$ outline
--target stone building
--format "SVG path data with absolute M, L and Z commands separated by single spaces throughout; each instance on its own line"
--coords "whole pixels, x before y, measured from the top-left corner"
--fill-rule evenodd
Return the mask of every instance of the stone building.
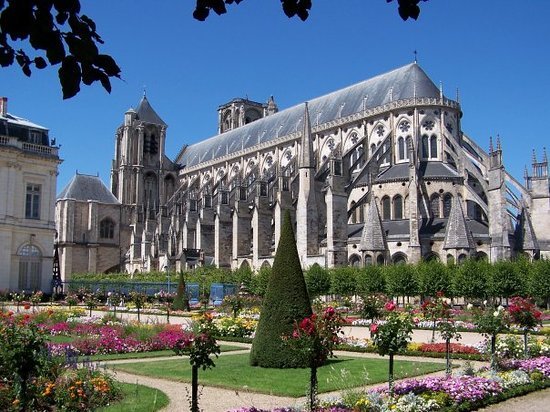
M 57 243 L 61 275 L 64 280 L 69 280 L 72 273 L 98 273 L 119 270 L 124 251 L 120 247 L 124 230 L 121 231 L 121 204 L 103 183 L 98 176 L 90 176 L 77 173 L 57 197 L 55 212 L 56 216 Z
M 316 263 L 322 266 L 384 264 L 436 259 L 446 262 L 485 257 L 493 261 L 524 254 L 532 258 L 550 254 L 550 202 L 547 154 L 539 162 L 534 158 L 533 171 L 523 186 L 505 170 L 500 138 L 486 152 L 461 129 L 462 110 L 459 101 L 447 98 L 416 62 L 281 111 L 272 97 L 265 104 L 236 98 L 218 108 L 218 134 L 182 148 L 172 162 L 165 154 L 166 126 L 144 96 L 137 109 L 128 111 L 115 137 L 115 156 L 111 173 L 111 191 L 121 203 L 121 231 L 129 235 L 120 237 L 126 271 L 177 268 L 202 262 L 230 268 L 271 266 L 285 209 L 291 212 L 295 224 L 297 244 L 304 268 Z
M 37 290 L 50 291 L 51 287 L 55 230 L 54 209 L 58 167 L 61 161 L 58 156 L 58 148 L 55 144 L 55 139 L 50 139 L 48 129 L 7 112 L 7 98 L 3 97 L 0 100 L 0 290 L 25 291 L 29 292 Z

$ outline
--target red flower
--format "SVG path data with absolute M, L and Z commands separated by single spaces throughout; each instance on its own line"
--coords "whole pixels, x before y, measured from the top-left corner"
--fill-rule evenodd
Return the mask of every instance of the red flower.
M 370 326 L 370 330 L 371 334 L 373 334 L 377 333 L 378 329 L 378 324 L 374 323 L 373 322 Z
M 315 329 L 314 319 L 312 314 L 311 318 L 305 318 L 300 322 L 299 327 L 302 330 L 308 335 L 312 335 L 314 333 Z
M 440 298 L 444 296 L 444 292 L 442 291 L 438 291 L 436 294 L 437 297 Z
M 392 301 L 388 301 L 384 306 L 385 310 L 390 311 L 390 312 L 396 309 L 396 304 Z
M 329 306 L 325 309 L 324 316 L 326 318 L 331 318 L 335 315 L 335 311 L 334 308 Z
M 29 310 L 31 307 L 29 303 L 25 303 L 24 308 L 25 310 Z

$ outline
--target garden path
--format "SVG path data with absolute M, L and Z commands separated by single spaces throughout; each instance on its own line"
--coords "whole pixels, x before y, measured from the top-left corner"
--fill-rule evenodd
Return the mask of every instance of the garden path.
M 211 387 L 203 387 L 200 402 L 201 409 L 208 412 L 225 412 L 232 409 L 247 406 L 254 406 L 258 408 L 270 409 L 278 407 L 303 405 L 306 401 L 305 397 L 301 398 L 284 397 Z M 156 388 L 164 392 L 170 398 L 170 404 L 161 412 L 177 412 L 187 410 L 188 406 L 187 395 L 191 389 L 189 384 L 148 377 L 117 371 L 115 375 L 117 380 L 129 383 L 137 383 Z M 149 362 L 164 359 L 173 359 L 173 357 L 159 358 L 131 359 L 103 362 L 108 365 L 132 362 Z M 336 356 L 351 356 L 365 358 L 379 358 L 379 355 L 371 353 L 358 353 L 343 351 L 335 351 Z M 437 358 L 414 357 L 412 360 L 442 363 L 446 360 Z M 341 391 L 322 393 L 321 398 L 332 398 L 341 396 Z M 224 352 L 219 356 L 228 356 L 244 352 L 240 351 Z M 478 362 L 471 362 L 476 369 L 488 363 Z M 411 357 L 401 356 L 395 356 L 396 360 L 411 360 Z M 370 389 L 384 384 L 365 385 L 362 389 Z M 444 371 L 434 373 L 424 376 L 434 376 L 443 375 Z M 249 348 L 250 344 L 238 344 L 244 348 Z M 455 360 L 455 364 L 462 364 L 463 361 Z

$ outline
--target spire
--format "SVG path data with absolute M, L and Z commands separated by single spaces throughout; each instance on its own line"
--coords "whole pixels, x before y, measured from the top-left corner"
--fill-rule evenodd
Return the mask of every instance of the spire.
M 535 149 L 533 149 L 532 152 L 532 162 L 533 164 L 537 163 L 537 159 Z
M 460 103 L 460 98 L 459 89 L 457 86 L 456 91 L 456 102 L 459 103 Z
M 546 147 L 543 147 L 543 157 L 542 162 L 544 163 L 548 163 L 548 161 Z
M 145 92 L 136 110 L 138 120 L 140 120 L 146 123 L 150 123 L 163 126 L 166 126 L 166 124 L 158 115 L 152 107 L 149 102 L 145 94 Z
M 417 64 L 417 52 L 416 48 L 413 52 L 414 56 L 414 64 Z
M 364 251 L 387 251 L 387 244 L 381 220 L 375 199 L 371 195 L 370 200 L 367 206 L 367 210 L 365 218 L 365 222 L 362 233 L 359 250 Z
M 443 99 L 443 84 L 441 80 L 440 82 L 439 89 L 440 99 Z
M 500 137 L 498 133 L 497 135 L 497 139 L 496 142 L 497 146 L 497 150 L 500 151 L 502 150 L 501 145 Z
M 489 152 L 492 153 L 494 152 L 494 149 L 492 136 L 490 136 L 489 139 Z
M 276 103 L 275 102 L 274 97 L 275 96 L 271 95 L 267 103 L 267 114 L 268 116 L 278 112 L 278 107 Z
M 444 245 L 443 244 L 443 249 L 474 249 L 474 243 L 473 238 L 469 230 L 458 194 L 455 192 L 453 198 L 449 217 L 447 222 Z
M 308 104 L 309 103 L 305 102 L 304 117 L 304 124 L 302 136 L 301 147 L 300 168 L 314 168 L 313 151 L 311 135 L 311 128 L 308 108 Z

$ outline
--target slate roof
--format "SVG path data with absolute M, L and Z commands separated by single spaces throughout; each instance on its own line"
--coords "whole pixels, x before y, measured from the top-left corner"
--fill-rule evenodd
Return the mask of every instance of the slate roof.
M 364 226 L 359 247 L 359 250 L 364 251 L 385 251 L 387 248 L 386 239 L 377 206 L 375 201 L 371 199 L 368 204 L 366 213 Z
M 309 114 L 313 125 L 321 124 L 359 112 L 364 110 L 365 103 L 367 108 L 379 106 L 391 101 L 415 97 L 440 97 L 439 89 L 415 62 L 356 84 L 308 101 Z M 303 127 L 303 103 L 294 106 L 248 124 L 191 145 L 181 151 L 175 161 L 181 165 L 191 166 L 251 147 L 262 142 L 270 141 L 280 136 L 302 131 Z
M 466 222 L 459 196 L 455 195 L 452 201 L 451 208 L 447 224 L 443 249 L 474 249 L 474 244 L 472 236 Z
M 420 178 L 436 178 L 451 179 L 460 177 L 460 174 L 446 164 L 439 161 L 426 161 L 420 163 L 418 173 Z M 381 172 L 378 176 L 375 181 L 379 182 L 395 180 L 407 180 L 409 177 L 409 167 L 408 163 L 401 163 L 399 164 L 395 164 Z
M 48 129 L 44 127 L 30 121 L 26 119 L 13 115 L 7 112 L 5 116 L 0 115 L 0 121 L 4 121 L 7 123 L 29 128 L 36 129 L 44 131 L 48 131 Z
M 137 115 L 137 119 L 138 119 L 144 122 L 164 126 L 166 126 L 166 124 L 153 109 L 145 95 L 144 95 L 141 100 L 136 111 Z
M 57 197 L 57 200 L 70 199 L 81 201 L 96 201 L 107 204 L 118 204 L 120 203 L 104 184 L 98 176 L 94 176 L 79 174 L 77 173 Z

